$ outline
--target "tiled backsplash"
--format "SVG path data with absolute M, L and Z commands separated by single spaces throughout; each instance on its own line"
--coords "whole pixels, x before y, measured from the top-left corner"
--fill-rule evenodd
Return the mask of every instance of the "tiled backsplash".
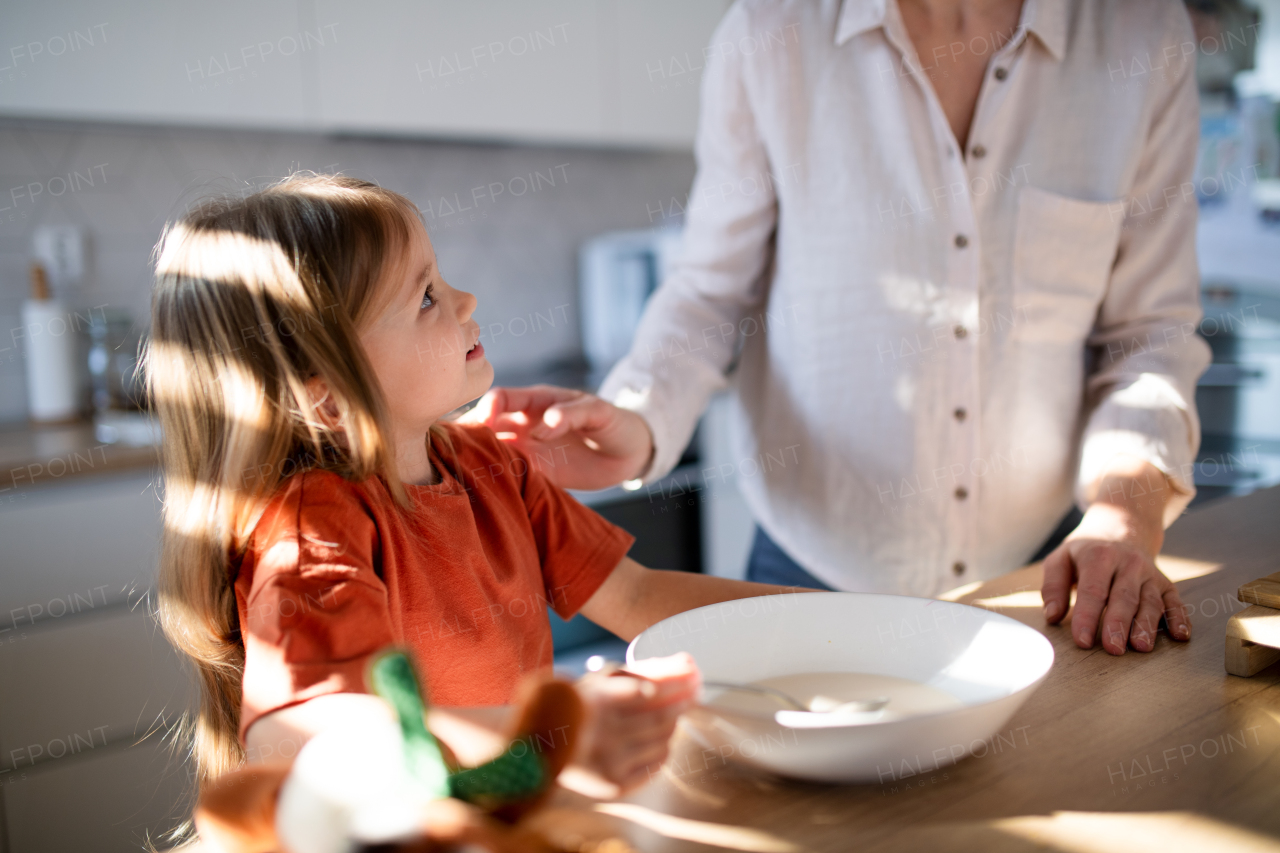
M 85 230 L 89 246 L 86 278 L 78 293 L 58 294 L 82 312 L 106 305 L 145 319 L 149 306 L 150 254 L 164 224 L 195 200 L 214 191 L 244 191 L 300 169 L 335 171 L 373 181 L 409 196 L 423 211 L 443 272 L 452 285 L 476 293 L 486 349 L 499 374 L 523 372 L 580 355 L 576 252 L 581 241 L 604 230 L 657 226 L 674 197 L 684 199 L 694 175 L 692 154 L 342 138 L 249 131 L 88 124 L 0 119 L 0 422 L 26 418 L 22 350 L 16 338 L 21 300 L 26 296 L 33 230 L 43 224 L 72 224 Z

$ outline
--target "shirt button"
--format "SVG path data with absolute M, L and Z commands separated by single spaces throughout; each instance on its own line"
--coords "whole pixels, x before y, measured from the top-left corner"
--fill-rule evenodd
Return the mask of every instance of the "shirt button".
M 962 486 L 956 488 L 954 494 L 957 500 L 965 500 L 968 496 L 968 492 L 966 488 Z
M 978 145 L 971 150 L 972 157 L 979 159 L 984 158 L 987 152 L 984 146 Z
M 955 247 L 962 249 L 968 246 L 969 240 L 964 234 L 956 234 L 954 241 Z
M 952 570 L 954 574 L 958 576 L 963 575 L 966 569 L 966 564 L 962 561 L 957 561 L 953 563 Z
M 954 410 L 953 414 L 956 420 L 960 422 L 964 421 L 967 415 L 966 409 L 962 407 L 959 407 Z
M 997 67 L 994 72 L 994 76 L 996 80 L 1002 81 L 1006 79 L 1008 75 L 1007 69 L 1003 67 Z
M 954 329 L 954 334 L 957 339 L 963 339 L 967 337 L 968 332 L 966 328 L 961 325 L 957 325 Z

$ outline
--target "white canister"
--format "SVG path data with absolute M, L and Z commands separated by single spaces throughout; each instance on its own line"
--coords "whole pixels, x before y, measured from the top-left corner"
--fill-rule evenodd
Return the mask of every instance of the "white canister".
M 64 304 L 50 296 L 43 268 L 37 264 L 32 267 L 32 297 L 24 301 L 22 315 L 29 417 L 36 422 L 60 422 L 74 419 L 80 414 L 77 360 L 77 343 L 75 330 Z

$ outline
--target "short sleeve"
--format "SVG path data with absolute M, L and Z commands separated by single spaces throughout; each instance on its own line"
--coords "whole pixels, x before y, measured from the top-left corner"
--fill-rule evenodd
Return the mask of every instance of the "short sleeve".
M 245 656 L 240 732 L 242 738 L 252 722 L 269 713 L 328 693 L 365 692 L 364 670 L 368 657 L 394 641 L 386 587 L 375 570 L 380 546 L 373 516 L 354 485 L 333 474 L 314 472 L 299 476 L 270 506 L 257 527 L 235 585 Z
M 568 620 L 586 603 L 627 553 L 635 540 L 633 536 L 605 519 L 546 478 L 517 451 L 504 444 L 504 451 L 522 460 L 527 471 L 523 491 L 524 500 L 537 545 L 547 600 L 559 616 Z

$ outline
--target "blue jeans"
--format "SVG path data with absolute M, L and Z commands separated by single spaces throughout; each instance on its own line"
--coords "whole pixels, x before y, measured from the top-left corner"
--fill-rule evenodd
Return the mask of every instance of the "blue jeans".
M 798 564 L 784 551 L 757 525 L 748 562 L 746 580 L 755 582 L 797 587 L 834 591 L 831 587 L 814 577 Z

